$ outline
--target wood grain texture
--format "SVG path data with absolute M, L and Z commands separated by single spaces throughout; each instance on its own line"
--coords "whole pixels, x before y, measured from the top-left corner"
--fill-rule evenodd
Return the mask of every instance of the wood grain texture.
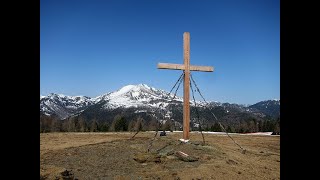
M 183 139 L 189 139 L 190 121 L 190 76 L 190 34 L 189 32 L 185 32 L 183 35 L 183 43 L 184 65 L 185 69 L 184 70 L 184 91 L 183 96 L 184 100 L 183 113 Z
M 184 64 L 180 64 L 164 63 L 158 63 L 158 66 L 157 64 L 158 69 L 165 69 L 180 70 L 184 70 L 185 68 Z M 214 68 L 211 66 L 200 66 L 190 65 L 190 71 L 198 71 L 209 72 L 213 72 Z

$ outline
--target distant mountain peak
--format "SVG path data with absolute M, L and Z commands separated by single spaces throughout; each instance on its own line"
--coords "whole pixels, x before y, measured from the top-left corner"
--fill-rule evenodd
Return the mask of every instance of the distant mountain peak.
M 171 97 L 174 95 L 170 94 L 168 98 L 168 92 L 158 89 L 149 86 L 145 84 L 137 84 L 135 85 L 127 85 L 113 92 L 100 96 L 95 99 L 96 103 L 102 100 L 108 101 L 108 105 L 107 103 L 105 107 L 107 108 L 128 107 L 136 107 L 141 106 L 152 107 L 157 106 L 159 101 L 167 101 L 169 97 Z M 182 101 L 182 99 L 177 97 L 174 99 Z
M 69 96 L 61 94 L 51 93 L 46 96 L 42 97 L 40 95 L 40 113 L 45 113 L 43 114 L 50 115 L 55 114 L 62 119 L 67 117 L 79 111 L 84 109 L 89 106 L 93 104 L 93 102 L 90 97 L 82 96 Z
M 256 111 L 260 111 L 267 115 L 269 115 L 273 117 L 275 117 L 279 116 L 280 112 L 280 100 L 264 100 L 250 106 L 249 107 L 251 110 Z

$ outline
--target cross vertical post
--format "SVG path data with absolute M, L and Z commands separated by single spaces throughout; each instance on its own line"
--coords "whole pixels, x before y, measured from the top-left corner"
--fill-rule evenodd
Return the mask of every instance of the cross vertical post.
M 184 64 L 159 63 L 158 64 L 158 69 L 184 70 L 184 78 L 183 103 L 183 139 L 185 140 L 189 140 L 190 122 L 190 71 L 192 71 L 213 72 L 213 67 L 211 66 L 202 66 L 190 65 L 190 33 L 188 32 L 184 32 L 183 37 L 183 52 Z
M 187 140 L 189 139 L 190 121 L 190 100 L 189 102 L 190 94 L 190 33 L 188 32 L 184 32 L 183 37 L 183 41 L 184 67 L 185 67 L 184 72 L 184 90 L 183 97 L 184 101 L 183 112 L 183 139 Z

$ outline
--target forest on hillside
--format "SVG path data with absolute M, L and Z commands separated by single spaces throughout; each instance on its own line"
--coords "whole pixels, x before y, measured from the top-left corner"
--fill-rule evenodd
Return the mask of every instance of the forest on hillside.
M 169 119 L 160 123 L 155 118 L 148 116 L 140 116 L 130 117 L 122 114 L 118 114 L 114 116 L 113 121 L 106 121 L 98 120 L 94 118 L 89 120 L 81 116 L 76 116 L 61 120 L 54 116 L 40 115 L 40 133 L 55 132 L 110 132 L 133 131 L 149 131 L 162 130 L 169 131 L 182 130 L 182 126 L 181 123 L 174 121 Z M 246 117 L 238 119 L 234 118 L 233 121 L 229 120 L 222 120 L 221 125 L 225 128 L 227 132 L 236 133 L 243 133 L 266 132 L 272 132 L 275 134 L 280 134 L 280 116 L 276 119 L 260 119 L 252 117 Z M 219 124 L 219 122 L 211 121 L 213 122 L 208 122 L 200 118 L 197 122 L 194 118 L 192 123 L 190 121 L 190 131 L 198 131 L 200 130 L 205 131 L 222 132 L 224 131 Z

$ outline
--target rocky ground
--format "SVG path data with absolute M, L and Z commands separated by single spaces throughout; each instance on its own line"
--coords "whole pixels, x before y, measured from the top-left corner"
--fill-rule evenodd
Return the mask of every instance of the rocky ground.
M 232 138 L 246 150 L 245 153 L 226 135 L 213 134 L 205 134 L 205 144 L 203 144 L 201 134 L 199 133 L 191 133 L 189 143 L 182 143 L 178 140 L 182 137 L 182 133 L 167 133 L 167 136 L 159 136 L 159 134 L 154 138 L 155 132 L 141 132 L 132 139 L 133 133 L 40 133 L 40 179 L 152 179 L 242 179 L 280 179 L 280 136 L 252 135 L 231 135 Z

